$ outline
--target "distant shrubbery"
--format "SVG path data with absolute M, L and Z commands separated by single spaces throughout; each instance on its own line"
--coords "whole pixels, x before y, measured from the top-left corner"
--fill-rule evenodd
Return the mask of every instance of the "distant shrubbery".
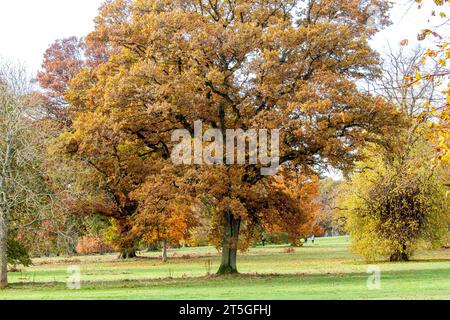
M 289 236 L 287 233 L 281 232 L 273 232 L 271 233 L 266 233 L 263 235 L 264 239 L 263 243 L 261 243 L 265 245 L 270 244 L 268 245 L 273 244 L 277 245 L 290 243 L 289 242 Z
M 106 244 L 104 240 L 100 237 L 84 237 L 80 239 L 76 248 L 77 253 L 82 254 L 102 254 L 106 253 L 114 251 L 113 250 L 113 249 L 110 245 Z
M 27 250 L 24 246 L 15 240 L 11 238 L 7 240 L 7 250 L 8 264 L 13 266 L 14 268 L 19 265 L 22 265 L 27 267 L 31 265 L 32 263 L 31 259 Z

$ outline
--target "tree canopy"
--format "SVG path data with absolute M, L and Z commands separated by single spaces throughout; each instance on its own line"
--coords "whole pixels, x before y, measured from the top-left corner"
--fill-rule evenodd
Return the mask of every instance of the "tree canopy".
M 254 235 L 255 225 L 292 227 L 290 221 L 307 221 L 306 207 L 299 208 L 303 194 L 308 194 L 315 174 L 330 166 L 347 171 L 362 155 L 358 150 L 368 142 L 383 143 L 384 137 L 398 130 L 401 116 L 387 101 L 359 91 L 357 79 L 369 79 L 380 73 L 378 54 L 370 48 L 368 41 L 379 29 L 388 24 L 387 12 L 389 5 L 387 1 L 297 1 L 264 0 L 260 1 L 213 1 L 113 0 L 103 5 L 97 18 L 95 31 L 86 37 L 85 52 L 102 52 L 96 55 L 84 55 L 90 58 L 67 84 L 64 96 L 71 125 L 59 137 L 57 143 L 71 157 L 95 171 L 91 178 L 99 187 L 96 197 L 82 200 L 83 208 L 114 218 L 118 224 L 118 245 L 122 251 L 132 253 L 136 234 L 133 230 L 133 220 L 145 223 L 159 220 L 153 215 L 165 212 L 164 221 L 175 213 L 174 204 L 181 205 L 190 197 L 198 199 L 201 206 L 211 213 L 214 221 L 213 232 L 223 252 L 222 273 L 236 272 L 236 254 L 240 234 Z M 170 134 L 177 129 L 186 129 L 193 135 L 195 121 L 201 121 L 204 129 L 213 128 L 221 130 L 224 136 L 228 129 L 280 129 L 280 164 L 284 169 L 271 178 L 263 176 L 258 165 L 195 166 L 171 169 L 170 153 L 174 146 Z M 178 171 L 176 181 L 159 174 L 162 170 Z M 164 190 L 179 190 L 180 196 L 165 200 Z M 374 25 L 370 19 L 374 5 L 378 8 L 378 23 Z

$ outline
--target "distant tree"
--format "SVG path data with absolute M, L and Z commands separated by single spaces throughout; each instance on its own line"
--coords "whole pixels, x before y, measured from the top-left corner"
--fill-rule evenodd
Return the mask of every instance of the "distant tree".
M 98 43 L 91 43 L 87 44 L 85 38 L 70 37 L 57 40 L 49 46 L 44 55 L 44 59 L 42 65 L 42 70 L 38 72 L 36 79 L 42 90 L 43 91 L 39 93 L 42 99 L 41 104 L 41 120 L 46 119 L 51 124 L 54 131 L 58 132 L 71 126 L 71 119 L 69 115 L 69 110 L 65 95 L 71 80 L 84 68 L 90 66 L 92 67 L 107 59 L 106 49 Z
M 36 79 L 41 89 L 34 93 L 39 100 L 39 106 L 36 110 L 34 117 L 44 138 L 47 154 L 43 161 L 42 167 L 48 182 L 52 198 L 51 206 L 48 210 L 49 217 L 39 225 L 23 230 L 19 235 L 33 253 L 38 255 L 63 254 L 71 255 L 76 253 L 76 248 L 80 237 L 99 237 L 99 234 L 92 234 L 89 230 L 89 225 L 98 221 L 96 214 L 89 210 L 88 215 L 74 203 L 81 198 L 93 198 L 103 191 L 98 184 L 93 185 L 91 179 L 97 175 L 91 164 L 76 162 L 61 154 L 61 150 L 55 151 L 55 138 L 65 130 L 70 130 L 72 123 L 67 102 L 64 96 L 73 77 L 86 67 L 95 65 L 106 59 L 105 50 L 101 45 L 88 44 L 84 38 L 71 37 L 63 39 L 56 40 L 45 52 L 41 70 L 37 74 Z M 34 241 L 35 238 L 41 238 L 39 242 Z
M 70 81 L 86 64 L 84 55 L 86 47 L 84 41 L 75 37 L 58 40 L 47 49 L 44 55 L 44 60 L 42 64 L 42 69 L 37 75 L 37 80 L 44 91 L 41 94 L 43 99 L 42 104 L 42 116 L 50 120 L 61 129 L 70 126 L 70 120 L 68 114 L 68 105 L 64 98 L 65 93 L 68 87 Z
M 28 250 L 19 242 L 14 239 L 15 238 L 10 237 L 8 240 L 7 245 L 7 260 L 8 264 L 14 266 L 12 267 L 17 267 L 17 265 L 22 265 L 27 267 L 31 265 L 32 263 Z
M 431 104 L 443 106 L 445 101 L 445 97 L 439 87 L 438 83 L 431 78 L 422 79 L 422 81 L 411 85 L 410 75 L 415 73 L 427 50 L 419 46 L 414 48 L 406 47 L 403 46 L 398 49 L 389 48 L 389 50 L 385 55 L 382 66 L 382 76 L 372 83 L 373 91 L 378 95 L 382 96 L 387 100 L 391 102 L 405 115 L 412 120 L 416 120 L 416 123 L 423 123 L 429 121 L 433 116 L 433 112 L 429 107 Z M 436 61 L 429 61 L 426 66 L 429 71 L 437 74 L 443 70 L 441 65 Z
M 336 181 L 331 178 L 327 178 L 320 181 L 319 191 L 319 195 L 320 213 L 319 226 L 324 229 L 327 234 L 332 235 L 336 235 L 340 233 L 339 217 L 338 213 L 337 202 L 342 191 L 342 187 L 345 182 L 343 181 Z
M 301 246 L 303 239 L 312 235 L 323 235 L 323 230 L 319 224 L 320 216 L 322 212 L 318 200 L 318 191 L 319 183 L 317 177 L 307 177 L 300 174 L 295 175 L 286 173 L 275 177 L 274 182 L 276 185 L 271 191 L 265 204 L 262 200 L 262 206 L 268 206 L 268 211 L 265 215 L 265 224 L 263 224 L 264 229 L 270 233 L 283 232 L 287 233 L 290 244 L 294 246 Z
M 423 139 L 434 134 L 434 128 L 441 119 L 439 115 L 446 108 L 445 99 L 441 85 L 434 76 L 422 77 L 420 70 L 427 70 L 431 74 L 437 75 L 445 72 L 443 64 L 436 60 L 426 61 L 430 50 L 401 48 L 398 52 L 390 51 L 384 62 L 383 75 L 374 85 L 375 93 L 384 97 L 394 105 L 404 116 L 408 125 L 398 134 L 392 136 L 389 143 L 379 147 L 373 147 L 366 151 L 370 159 L 359 164 L 348 185 L 342 189 L 347 191 L 339 197 L 338 208 L 346 213 L 341 216 L 347 230 L 352 234 L 353 250 L 363 255 L 369 260 L 388 257 L 391 261 L 407 261 L 416 248 L 424 242 L 432 246 L 438 246 L 448 229 L 449 214 L 448 209 L 448 202 L 445 196 L 447 176 L 444 163 L 431 161 L 436 158 L 432 147 Z
M 137 233 L 137 237 L 148 243 L 162 243 L 162 258 L 164 262 L 167 260 L 167 248 L 168 244 L 179 244 L 184 241 L 187 242 L 191 235 L 190 231 L 199 226 L 199 216 L 196 215 L 195 204 L 195 198 L 185 192 L 188 188 L 183 180 L 177 172 L 176 168 L 170 166 L 167 168 L 162 168 L 161 173 L 150 176 L 147 180 L 133 195 L 139 202 L 138 213 L 133 222 L 133 232 Z
M 130 194 L 136 187 L 134 181 L 143 182 L 151 167 L 148 160 L 136 154 L 133 158 L 127 155 L 132 149 L 137 150 L 133 144 L 121 145 L 121 136 L 114 133 L 98 137 L 106 143 L 92 142 L 102 146 L 108 155 L 99 156 L 100 152 L 95 145 L 90 145 L 89 153 L 81 157 L 75 157 L 76 152 L 83 147 L 74 144 L 74 140 L 62 146 L 58 139 L 51 139 L 59 136 L 64 137 L 63 131 L 73 132 L 73 126 L 75 109 L 69 105 L 66 99 L 67 90 L 74 76 L 107 60 L 107 50 L 98 42 L 72 37 L 57 41 L 49 47 L 45 54 L 41 72 L 38 73 L 37 79 L 43 91 L 41 95 L 41 113 L 40 122 L 47 135 L 48 156 L 45 160 L 44 166 L 54 194 L 53 218 L 51 222 L 51 228 L 47 227 L 44 231 L 71 243 L 70 247 L 74 250 L 80 233 L 80 220 L 73 217 L 94 216 L 98 215 L 111 219 L 114 226 L 109 230 L 118 233 L 109 237 L 116 250 L 120 252 L 119 258 L 128 258 L 135 257 L 137 240 L 133 238 L 131 222 L 133 213 L 137 207 L 137 202 L 130 199 Z M 107 132 L 110 128 L 114 128 L 115 124 L 97 121 L 98 119 L 90 118 L 95 121 L 96 130 Z M 125 169 L 123 162 L 125 158 L 128 162 Z

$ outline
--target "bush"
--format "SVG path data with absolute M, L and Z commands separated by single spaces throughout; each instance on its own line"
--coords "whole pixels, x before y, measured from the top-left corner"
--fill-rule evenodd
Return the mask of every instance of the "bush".
M 10 238 L 7 242 L 7 256 L 8 264 L 12 265 L 14 268 L 18 265 L 22 265 L 26 267 L 31 266 L 32 262 L 27 249 L 20 243 L 14 239 Z
M 113 248 L 109 245 L 105 243 L 101 237 L 83 237 L 78 242 L 76 250 L 78 254 L 83 254 L 87 255 L 92 254 L 102 254 L 110 252 L 114 251 L 113 250 Z
M 265 244 L 272 244 L 277 245 L 286 244 L 290 242 L 288 233 L 282 232 L 267 232 L 269 233 L 264 233 Z

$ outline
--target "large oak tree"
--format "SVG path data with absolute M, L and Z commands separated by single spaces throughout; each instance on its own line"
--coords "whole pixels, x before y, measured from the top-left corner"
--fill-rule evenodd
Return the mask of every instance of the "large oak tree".
M 382 0 L 306 1 L 284 0 L 242 0 L 218 1 L 112 0 L 104 4 L 96 21 L 96 30 L 87 37 L 88 46 L 101 46 L 107 50 L 108 60 L 83 68 L 71 82 L 65 96 L 70 105 L 73 127 L 60 137 L 69 151 L 78 159 L 88 162 L 104 175 L 114 206 L 127 217 L 138 213 L 140 203 L 130 196 L 144 180 L 144 176 L 154 174 L 155 162 L 170 164 L 171 134 L 175 129 L 186 129 L 193 134 L 195 121 L 202 120 L 205 129 L 217 128 L 225 135 L 227 129 L 281 129 L 280 161 L 283 168 L 275 177 L 262 176 L 259 166 L 247 165 L 195 166 L 184 168 L 182 176 L 191 188 L 185 192 L 194 194 L 214 217 L 213 234 L 220 240 L 223 254 L 220 273 L 235 273 L 239 235 L 253 236 L 256 226 L 271 224 L 274 220 L 281 226 L 280 220 L 303 224 L 302 212 L 285 187 L 297 183 L 296 176 L 313 174 L 330 166 L 347 171 L 360 156 L 358 148 L 369 142 L 382 142 L 384 137 L 398 126 L 398 114 L 385 101 L 360 92 L 357 85 L 358 80 L 371 78 L 379 74 L 379 58 L 367 42 L 387 22 L 388 2 Z M 371 19 L 373 11 L 378 13 L 377 19 Z

